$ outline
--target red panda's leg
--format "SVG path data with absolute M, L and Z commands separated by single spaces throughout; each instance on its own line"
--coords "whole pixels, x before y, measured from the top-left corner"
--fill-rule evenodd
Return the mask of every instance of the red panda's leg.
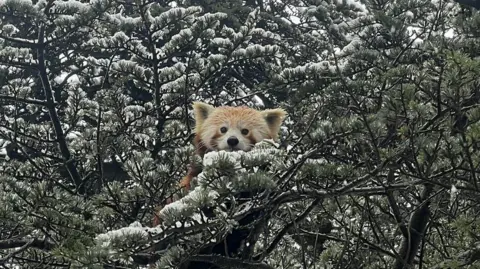
M 183 177 L 179 184 L 181 188 L 183 188 L 188 192 L 190 190 L 191 186 L 191 182 L 193 178 L 194 177 L 190 174 L 188 174 L 184 177 Z
M 155 227 L 161 224 L 162 220 L 159 215 L 159 213 L 163 207 L 164 206 L 160 205 L 155 207 L 154 212 L 153 226 L 151 227 Z M 164 204 L 169 204 L 173 202 L 173 198 L 171 197 L 166 199 L 166 203 Z
M 184 188 L 187 192 L 190 190 L 191 186 L 191 182 L 193 178 L 199 175 L 202 171 L 202 167 L 197 166 L 193 161 L 192 161 L 189 167 L 188 173 L 187 174 L 180 182 L 180 187 Z M 202 158 L 205 155 L 206 149 L 201 141 L 201 137 L 197 134 L 196 134 L 193 142 L 196 149 L 196 154 Z
M 191 187 L 191 181 L 202 172 L 202 167 L 197 166 L 193 161 L 190 165 L 187 175 L 184 177 L 182 179 L 179 183 L 180 188 L 182 188 L 189 192 Z M 194 145 L 196 149 L 196 154 L 203 158 L 206 151 L 206 147 L 202 146 L 201 139 L 199 135 L 195 135 L 194 141 Z M 160 217 L 159 218 L 159 213 L 163 206 L 155 207 L 153 223 L 153 227 L 158 226 L 162 221 Z M 169 198 L 166 200 L 166 204 L 169 204 L 173 202 L 173 198 Z
M 179 187 L 183 189 L 187 192 L 189 192 L 191 187 L 191 182 L 193 178 L 197 176 L 201 173 L 202 169 L 203 168 L 199 167 L 193 163 L 190 166 L 190 167 L 186 176 L 180 181 L 179 186 Z M 157 206 L 155 209 L 153 224 L 154 227 L 160 224 L 162 221 L 159 216 L 159 213 L 163 206 Z M 169 204 L 173 202 L 173 198 L 171 197 L 166 200 L 166 204 Z
M 191 181 L 192 181 L 194 177 L 198 176 L 202 171 L 202 168 L 192 163 L 190 166 L 190 167 L 187 174 L 180 182 L 180 187 L 185 189 L 188 192 L 190 190 L 191 186 Z

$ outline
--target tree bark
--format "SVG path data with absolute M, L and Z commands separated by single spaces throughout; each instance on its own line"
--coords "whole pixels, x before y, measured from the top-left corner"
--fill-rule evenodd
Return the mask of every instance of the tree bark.
M 394 267 L 396 269 L 408 269 L 413 265 L 414 259 L 419 249 L 421 243 L 424 237 L 426 228 L 430 217 L 430 212 L 429 208 L 430 202 L 427 200 L 430 194 L 433 190 L 433 186 L 427 184 L 421 196 L 422 204 L 411 216 L 408 226 L 407 234 L 404 237 L 402 241 L 401 247 L 398 253 L 400 257 L 396 261 Z

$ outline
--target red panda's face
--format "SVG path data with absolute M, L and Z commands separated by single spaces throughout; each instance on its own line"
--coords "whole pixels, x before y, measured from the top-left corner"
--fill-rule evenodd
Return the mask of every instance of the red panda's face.
M 261 111 L 245 107 L 221 107 L 215 108 L 207 104 L 196 102 L 194 106 L 196 122 L 196 132 L 200 137 L 200 143 L 208 149 L 217 151 L 220 150 L 235 151 L 239 150 L 244 151 L 250 151 L 254 145 L 264 139 L 277 139 L 280 126 L 286 114 L 283 109 L 273 109 Z

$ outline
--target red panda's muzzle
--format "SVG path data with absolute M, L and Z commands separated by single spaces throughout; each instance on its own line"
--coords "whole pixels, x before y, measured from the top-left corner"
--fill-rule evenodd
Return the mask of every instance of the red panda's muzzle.
M 227 139 L 227 143 L 231 148 L 235 148 L 239 143 L 239 141 L 237 137 L 233 136 L 232 136 Z

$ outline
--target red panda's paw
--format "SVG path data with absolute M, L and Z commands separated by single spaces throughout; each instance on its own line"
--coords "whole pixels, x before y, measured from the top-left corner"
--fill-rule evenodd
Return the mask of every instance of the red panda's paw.
M 180 182 L 179 184 L 180 188 L 184 189 L 187 193 L 190 190 L 191 186 L 191 182 L 193 178 L 194 177 L 190 175 L 186 175 Z M 162 223 L 162 220 L 159 215 L 160 210 L 164 207 L 162 206 L 157 206 L 154 212 L 153 227 L 157 226 Z M 169 197 L 165 202 L 165 204 L 169 204 L 173 202 L 174 201 L 172 197 Z
M 157 226 L 162 223 L 162 219 L 160 217 L 160 212 L 163 208 L 165 206 L 159 205 L 154 208 L 154 214 L 153 223 L 152 221 L 153 227 Z M 172 197 L 170 197 L 165 200 L 165 205 L 167 205 L 173 202 L 174 201 Z
M 162 222 L 162 220 L 159 215 L 160 212 L 163 207 L 164 206 L 157 206 L 156 208 L 155 206 L 154 212 L 154 216 L 152 224 L 152 227 L 155 227 L 161 224 Z
M 180 187 L 185 189 L 188 192 L 190 190 L 191 186 L 191 182 L 193 178 L 191 175 L 187 175 L 180 181 L 179 185 Z

